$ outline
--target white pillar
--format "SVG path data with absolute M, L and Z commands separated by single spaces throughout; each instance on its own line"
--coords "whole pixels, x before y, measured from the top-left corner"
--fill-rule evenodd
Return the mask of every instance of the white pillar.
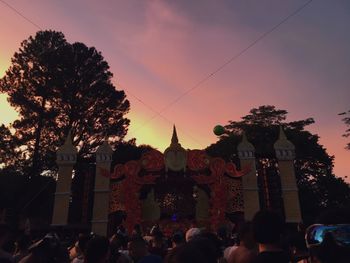
M 92 224 L 92 230 L 95 234 L 106 236 L 107 234 L 108 221 L 109 207 L 110 185 L 110 178 L 106 177 L 101 174 L 101 168 L 110 172 L 112 159 L 112 155 L 113 151 L 106 140 L 96 151 L 96 173 L 94 190 L 94 194 L 93 217 L 91 222 Z
M 277 159 L 278 159 L 278 164 L 281 181 L 282 195 L 284 206 L 286 222 L 291 223 L 296 223 L 301 222 L 301 215 L 299 199 L 298 191 L 295 174 L 294 168 L 295 150 L 295 146 L 287 139 L 285 134 L 281 126 L 280 127 L 279 139 L 275 142 L 274 147 Z
M 57 162 L 59 168 L 58 173 L 58 178 L 56 184 L 56 188 L 53 214 L 52 221 L 52 226 L 62 226 L 67 225 L 68 221 L 69 204 L 70 200 L 71 190 L 72 170 L 76 162 L 76 156 L 77 152 L 76 148 L 72 145 L 72 141 L 70 131 L 65 142 L 59 149 L 56 154 L 57 156 L 56 162 Z
M 242 177 L 242 181 L 244 208 L 244 216 L 245 220 L 252 220 L 256 212 L 260 210 L 259 199 L 259 192 L 257 184 L 256 168 L 255 161 L 255 149 L 253 145 L 247 140 L 245 133 L 243 133 L 243 137 L 241 143 L 238 144 L 237 148 L 239 159 L 240 159 L 241 169 L 247 166 L 251 168 L 250 172 Z

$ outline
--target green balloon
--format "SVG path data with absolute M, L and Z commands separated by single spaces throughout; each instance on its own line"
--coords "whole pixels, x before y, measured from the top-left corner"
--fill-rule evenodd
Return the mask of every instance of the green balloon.
M 213 130 L 214 134 L 218 136 L 220 136 L 224 134 L 225 133 L 225 129 L 224 127 L 220 125 L 216 125 Z

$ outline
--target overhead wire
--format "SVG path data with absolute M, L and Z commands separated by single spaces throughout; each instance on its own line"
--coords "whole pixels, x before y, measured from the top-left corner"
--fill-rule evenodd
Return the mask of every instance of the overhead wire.
M 260 35 L 247 46 L 241 50 L 236 54 L 220 65 L 190 88 L 181 94 L 168 104 L 160 110 L 158 111 L 153 108 L 134 95 L 129 91 L 128 93 L 130 94 L 141 103 L 155 113 L 155 114 L 145 121 L 138 127 L 133 131 L 135 133 L 146 125 L 154 119 L 159 116 L 165 119 L 170 122 L 162 113 L 163 113 L 171 107 L 178 102 L 184 97 L 201 86 L 202 84 L 206 82 L 230 64 L 246 53 L 249 50 L 276 30 L 282 25 L 290 19 L 296 15 L 309 5 L 313 0 L 309 0 L 297 8 L 272 27 Z M 42 28 L 30 19 L 25 16 L 15 8 L 6 2 L 7 1 L 1 0 L 0 1 L 6 5 L 19 15 L 37 28 L 41 29 Z
M 278 23 L 263 33 L 258 37 L 254 40 L 247 46 L 241 50 L 236 54 L 220 65 L 190 88 L 181 94 L 167 105 L 160 110 L 157 114 L 155 114 L 141 124 L 134 132 L 136 132 L 154 119 L 159 115 L 167 110 L 179 101 L 185 96 L 198 88 L 204 83 L 215 76 L 219 72 L 234 61 L 236 60 L 244 54 L 262 40 L 268 36 L 286 22 L 291 18 L 296 15 L 310 4 L 314 0 L 310 0 L 300 6 L 284 18 Z
M 24 15 L 18 10 L 14 7 L 5 1 L 4 0 L 0 0 L 0 2 L 1 2 L 9 8 L 14 12 L 16 13 L 24 19 L 35 27 L 41 30 L 43 30 L 40 26 Z
M 153 112 L 155 113 L 171 124 L 173 125 L 173 122 L 171 121 L 152 107 L 146 103 L 127 89 L 124 87 L 120 87 L 124 90 L 142 104 Z M 41 27 L 32 20 L 26 16 L 13 6 L 3 0 L 0 0 L 0 1 L 17 14 L 35 27 L 39 29 L 39 30 L 43 30 L 42 27 Z M 178 126 L 177 125 L 177 129 L 182 132 L 187 136 L 193 141 L 201 147 L 203 147 L 203 143 L 202 145 L 200 142 L 187 132 L 183 130 Z M 129 135 L 133 133 L 131 132 L 129 132 Z
M 118 85 L 121 89 L 126 91 L 131 97 L 133 97 L 139 102 L 144 105 L 144 106 L 150 110 L 155 113 L 157 113 L 159 112 L 146 103 L 137 96 L 131 92 L 130 91 L 129 89 L 126 89 L 120 85 Z M 188 137 L 199 146 L 203 148 L 204 147 L 205 147 L 202 143 L 189 133 L 186 131 L 178 127 L 180 126 L 176 125 L 176 127 L 177 129 Z M 167 118 L 167 117 L 160 113 L 159 116 L 172 125 L 175 125 L 172 121 Z M 128 134 L 132 136 L 135 135 L 135 130 L 134 132 L 131 132 Z
M 135 132 L 142 128 L 147 124 L 154 119 L 159 116 L 171 123 L 162 113 L 164 112 L 181 100 L 182 98 L 198 88 L 204 83 L 213 77 L 223 69 L 243 55 L 262 40 L 268 36 L 291 18 L 296 15 L 310 4 L 314 0 L 309 0 L 284 18 L 278 23 L 262 34 L 254 40 L 247 46 L 241 50 L 236 54 L 220 65 L 190 88 L 181 94 L 172 101 L 169 104 L 158 111 L 149 105 L 144 102 L 135 95 L 129 91 L 125 90 L 133 97 L 149 109 L 155 113 L 153 116 L 148 119 L 142 124 L 133 132 Z M 8 3 L 4 0 L 0 0 L 1 2 L 32 25 L 40 30 L 44 30 L 40 26 L 24 15 L 14 7 Z M 45 188 L 49 185 L 47 184 Z

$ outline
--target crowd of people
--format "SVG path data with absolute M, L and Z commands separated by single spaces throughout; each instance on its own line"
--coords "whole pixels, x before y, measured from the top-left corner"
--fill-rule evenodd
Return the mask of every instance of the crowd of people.
M 290 262 L 305 263 L 350 263 L 349 247 L 339 243 L 331 233 L 327 233 L 323 241 L 310 245 L 305 238 L 305 229 L 300 225 L 297 231 L 289 231 L 284 221 L 277 213 L 268 210 L 258 212 L 250 222 L 241 223 L 237 235 L 232 235 L 231 231 L 226 231 L 226 228 L 220 228 L 216 234 L 199 228 L 193 227 L 186 231 L 176 230 L 171 237 L 165 237 L 160 228 L 157 224 L 147 233 L 143 233 L 140 225 L 135 226 L 134 231 L 128 235 L 125 229 L 121 225 L 110 238 L 89 234 L 79 234 L 75 241 L 65 245 L 55 233 L 49 233 L 42 238 L 34 241 L 27 235 L 19 235 L 14 242 L 10 230 L 5 224 L 0 225 L 0 263 L 42 263 L 46 262 L 59 263 L 163 263 L 252 263 L 273 262 L 284 263 Z

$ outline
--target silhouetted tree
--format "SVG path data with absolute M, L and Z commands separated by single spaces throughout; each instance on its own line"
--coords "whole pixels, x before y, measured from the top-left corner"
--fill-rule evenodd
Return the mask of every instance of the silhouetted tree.
M 0 144 L 0 164 L 4 165 L 5 163 L 9 166 L 14 166 L 16 162 L 19 158 L 19 154 L 17 153 L 15 139 L 8 128 L 4 125 L 0 125 L 0 139 L 1 137 Z
M 289 140 L 295 145 L 296 149 L 295 170 L 299 191 L 302 211 L 305 220 L 310 221 L 324 209 L 334 206 L 338 207 L 344 205 L 350 204 L 350 187 L 340 178 L 335 177 L 333 173 L 333 156 L 329 156 L 326 150 L 319 142 L 319 137 L 305 130 L 305 127 L 315 122 L 312 118 L 291 122 L 285 122 L 288 111 L 276 109 L 274 106 L 261 106 L 251 110 L 249 114 L 243 117 L 241 121 L 230 121 L 226 128 L 228 133 L 221 136 L 219 141 L 206 148 L 209 154 L 222 157 L 227 160 L 237 161 L 238 160 L 236 147 L 241 140 L 241 132 L 245 132 L 250 142 L 255 146 L 258 170 L 264 169 L 268 169 L 275 166 L 276 161 L 273 145 L 278 138 L 279 129 L 278 125 L 283 125 L 286 134 Z M 261 170 L 257 172 L 261 175 Z
M 348 127 L 343 135 L 343 136 L 348 138 L 350 135 L 350 109 L 349 111 L 338 114 L 341 115 L 345 115 L 345 116 L 342 120 L 346 125 Z M 348 142 L 346 147 L 349 151 L 350 149 L 350 142 Z
M 151 146 L 147 145 L 141 145 L 137 146 L 136 144 L 136 140 L 135 139 L 131 139 L 131 140 L 124 142 L 120 142 L 116 147 L 112 157 L 112 167 L 117 164 L 124 164 L 129 161 L 134 160 L 139 160 L 144 153 L 146 152 L 155 149 Z
M 0 81 L 0 92 L 7 93 L 9 102 L 19 113 L 20 119 L 15 121 L 12 126 L 16 130 L 14 135 L 17 140 L 17 146 L 31 163 L 30 174 L 38 174 L 44 170 L 50 170 L 55 168 L 54 160 L 55 152 L 63 142 L 69 130 L 71 130 L 74 145 L 79 148 L 79 158 L 86 158 L 90 157 L 102 140 L 107 136 L 113 146 L 126 135 L 129 120 L 124 117 L 129 109 L 129 103 L 123 91 L 118 91 L 111 82 L 112 74 L 107 63 L 99 52 L 93 47 L 88 47 L 81 43 L 69 44 L 61 32 L 49 31 L 39 31 L 36 35 L 22 42 L 19 51 L 14 54 L 11 67 L 7 70 L 5 75 Z M 24 162 L 22 171 L 26 172 L 27 167 Z

